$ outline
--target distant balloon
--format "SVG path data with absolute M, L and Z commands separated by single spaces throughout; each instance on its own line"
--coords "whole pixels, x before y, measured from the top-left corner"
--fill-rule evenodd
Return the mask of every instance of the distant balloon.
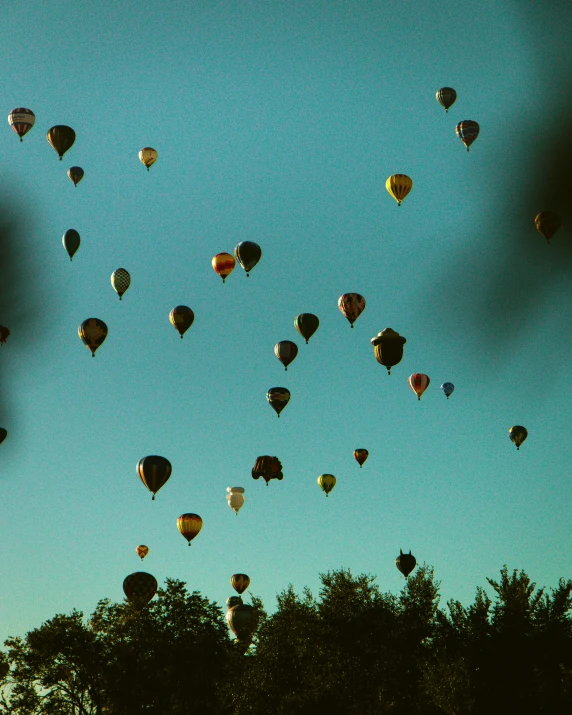
M 275 456 L 264 455 L 257 457 L 251 473 L 253 478 L 256 479 L 263 477 L 268 487 L 269 480 L 273 479 L 282 480 L 283 478 L 282 465 L 279 459 Z
M 126 292 L 130 285 L 131 280 L 130 275 L 128 271 L 122 268 L 118 268 L 112 273 L 111 278 L 111 284 L 113 288 L 118 295 L 120 300 L 121 300 L 124 293 Z
M 336 483 L 336 477 L 331 474 L 323 474 L 318 477 L 317 482 L 321 488 L 325 493 L 327 497 L 334 487 Z
M 246 272 L 247 277 L 254 266 L 259 262 L 262 253 L 259 245 L 253 242 L 246 241 L 240 243 L 235 247 L 234 252 L 235 258 Z
M 76 137 L 75 132 L 71 127 L 64 125 L 56 125 L 49 129 L 47 133 L 47 139 L 50 144 L 58 154 L 61 161 L 65 153 L 73 146 Z
M 80 235 L 76 230 L 72 229 L 68 229 L 63 235 L 62 240 L 63 245 L 67 252 L 70 257 L 70 261 L 72 260 L 73 256 L 77 251 L 80 245 Z
M 17 108 L 12 110 L 8 116 L 8 123 L 20 138 L 21 143 L 23 140 L 23 136 L 34 126 L 35 120 L 35 116 L 31 109 L 24 108 Z
M 149 547 L 145 545 L 138 545 L 135 550 L 138 556 L 143 560 L 148 553 L 149 551 Z
M 2 344 L 6 343 L 6 341 L 10 334 L 10 330 L 6 327 L 0 325 L 0 344 Z
M 307 345 L 308 344 L 310 337 L 315 333 L 319 326 L 319 318 L 313 314 L 308 313 L 304 313 L 297 316 L 294 321 L 294 325 L 296 329 L 305 340 Z
M 171 310 L 169 317 L 171 323 L 180 334 L 181 340 L 184 334 L 192 324 L 194 320 L 194 313 L 188 306 L 180 305 Z
M 561 218 L 557 213 L 550 211 L 541 211 L 535 218 L 535 224 L 537 229 L 544 237 L 548 243 L 561 226 Z
M 230 582 L 234 590 L 240 595 L 249 587 L 250 582 L 250 578 L 245 574 L 235 574 L 231 577 Z
M 108 334 L 108 330 L 107 326 L 102 320 L 95 318 L 91 318 L 82 322 L 78 329 L 78 334 L 82 341 L 92 352 L 92 357 L 95 357 L 95 352 L 105 340 Z
M 291 396 L 288 389 L 281 387 L 274 387 L 269 390 L 266 396 L 269 403 L 279 417 L 281 412 L 289 402 Z
M 72 166 L 67 172 L 68 176 L 75 186 L 83 179 L 84 175 L 84 170 L 80 167 L 76 166 Z
M 6 439 L 7 435 L 7 430 L 3 428 L 0 428 L 0 444 Z
M 456 133 L 467 148 L 468 152 L 470 146 L 476 139 L 478 137 L 480 128 L 477 122 L 470 120 L 465 120 L 458 123 L 456 127 Z
M 144 607 L 153 597 L 156 593 L 158 586 L 156 579 L 152 575 L 145 572 L 135 572 L 126 577 L 123 583 L 123 589 L 128 601 L 138 608 Z
M 443 391 L 447 398 L 448 399 L 455 389 L 453 383 L 449 382 L 446 382 L 442 384 L 440 389 Z
M 404 174 L 395 174 L 386 179 L 386 188 L 389 193 L 397 202 L 399 207 L 404 199 L 412 189 L 413 183 L 410 177 Z
M 230 628 L 237 636 L 237 640 L 244 644 L 250 644 L 258 623 L 258 613 L 253 606 L 245 604 L 240 604 L 231 608 L 227 611 L 226 618 L 228 624 Z
M 189 546 L 191 546 L 191 542 L 198 534 L 201 531 L 203 523 L 202 519 L 199 515 L 192 513 L 185 513 L 178 518 L 177 523 L 178 529 L 187 541 Z
M 230 507 L 234 510 L 236 515 L 238 515 L 238 511 L 241 509 L 245 502 L 244 492 L 244 488 L 240 487 L 227 487 L 226 491 L 228 492 L 226 498 Z
M 295 359 L 298 353 L 297 345 L 293 342 L 288 340 L 284 340 L 277 343 L 274 348 L 274 353 L 281 363 L 285 366 L 286 371 L 288 366 Z
M 168 480 L 172 472 L 172 466 L 168 459 L 161 456 L 152 455 L 142 458 L 137 465 L 137 473 L 145 486 L 152 494 L 152 500 L 155 500 L 155 495 Z
M 150 147 L 145 147 L 139 151 L 139 159 L 149 171 L 150 167 L 155 163 L 158 157 L 158 152 L 154 149 Z
M 399 571 L 407 578 L 410 573 L 412 572 L 416 565 L 416 560 L 414 556 L 409 551 L 409 554 L 404 554 L 400 548 L 400 554 L 396 560 L 396 565 Z
M 438 102 L 445 108 L 446 112 L 452 106 L 455 101 L 457 97 L 457 93 L 453 88 L 447 87 L 443 87 L 437 91 L 436 96 Z
M 354 452 L 354 457 L 356 461 L 357 461 L 361 468 L 367 459 L 369 455 L 369 453 L 367 449 L 359 448 L 361 449 L 356 449 Z
M 212 260 L 212 266 L 215 271 L 222 278 L 223 284 L 227 278 L 235 268 L 236 262 L 232 255 L 228 253 L 219 253 L 214 256 Z
M 411 375 L 408 379 L 409 386 L 410 386 L 417 396 L 419 401 L 421 398 L 421 396 L 430 384 L 430 379 L 427 375 L 420 373 L 416 373 Z
M 386 328 L 370 340 L 374 348 L 374 353 L 376 360 L 387 368 L 389 375 L 392 367 L 400 362 L 403 356 L 403 347 L 406 342 L 406 339 L 390 328 Z
M 231 596 L 226 600 L 226 604 L 229 609 L 237 605 L 243 604 L 243 599 L 239 596 Z
M 524 442 L 528 435 L 527 429 L 524 427 L 519 425 L 515 425 L 509 429 L 509 436 L 511 440 L 516 446 L 518 451 L 523 442 Z
M 350 323 L 352 329 L 353 325 L 365 308 L 366 304 L 365 298 L 359 294 L 355 293 L 348 293 L 342 295 L 338 300 L 338 306 L 343 315 L 347 318 Z

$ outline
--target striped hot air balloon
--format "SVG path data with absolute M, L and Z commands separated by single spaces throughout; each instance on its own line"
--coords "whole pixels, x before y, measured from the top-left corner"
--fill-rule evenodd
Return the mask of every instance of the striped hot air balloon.
M 335 486 L 337 481 L 335 476 L 331 474 L 323 474 L 318 477 L 317 482 L 318 484 L 325 493 L 327 497 L 332 490 Z
M 281 412 L 289 402 L 291 394 L 288 389 L 281 387 L 276 387 L 269 389 L 266 396 L 270 405 L 275 411 L 279 418 Z
M 389 193 L 397 202 L 399 207 L 404 199 L 412 189 L 413 183 L 410 177 L 404 174 L 394 174 L 386 179 L 386 188 Z
M 35 116 L 31 109 L 24 108 L 14 108 L 8 116 L 8 122 L 12 128 L 18 135 L 22 143 L 23 137 L 34 126 L 35 120 Z
M 145 486 L 152 494 L 152 500 L 155 500 L 155 495 L 168 480 L 172 472 L 172 466 L 168 459 L 161 456 L 151 455 L 141 459 L 137 465 L 137 473 Z
M 249 587 L 250 582 L 250 578 L 245 574 L 239 573 L 233 575 L 230 580 L 230 582 L 234 590 L 240 595 Z
M 446 112 L 448 112 L 448 110 L 453 104 L 456 101 L 457 95 L 456 91 L 452 88 L 448 87 L 443 87 L 437 91 L 436 96 L 438 102 L 444 107 Z
M 177 526 L 179 531 L 187 541 L 189 546 L 191 546 L 191 542 L 198 534 L 201 531 L 203 524 L 202 518 L 198 515 L 193 513 L 185 513 L 180 516 L 177 521 Z
M 298 347 L 293 341 L 285 340 L 277 343 L 274 347 L 274 353 L 281 363 L 285 366 L 286 371 L 288 367 L 296 357 L 298 353 Z
M 421 398 L 421 396 L 427 388 L 430 383 L 430 379 L 427 375 L 420 373 L 416 373 L 411 375 L 408 379 L 409 386 L 410 386 L 417 396 L 419 401 Z
M 77 166 L 73 166 L 67 171 L 68 176 L 74 184 L 75 188 L 79 182 L 83 179 L 84 175 L 84 171 L 81 167 Z
M 215 255 L 212 260 L 212 266 L 214 270 L 222 279 L 224 284 L 226 277 L 231 274 L 235 267 L 236 263 L 235 259 L 231 254 L 223 252 Z
M 367 459 L 369 454 L 368 449 L 359 448 L 354 451 L 354 457 L 356 461 L 357 461 L 361 468 Z
M 479 134 L 480 128 L 478 122 L 471 120 L 463 120 L 456 125 L 456 133 L 467 148 L 468 152 L 471 144 L 475 141 Z

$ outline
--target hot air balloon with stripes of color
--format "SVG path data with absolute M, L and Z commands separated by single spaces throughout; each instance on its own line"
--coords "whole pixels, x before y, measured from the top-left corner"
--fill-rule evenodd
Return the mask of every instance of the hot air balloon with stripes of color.
M 35 121 L 35 114 L 29 108 L 14 108 L 8 116 L 8 123 L 17 134 L 22 142 L 23 138 L 34 125 Z
M 408 379 L 409 386 L 417 396 L 419 401 L 421 398 L 421 396 L 430 384 L 430 379 L 427 375 L 420 373 L 416 373 L 411 375 Z

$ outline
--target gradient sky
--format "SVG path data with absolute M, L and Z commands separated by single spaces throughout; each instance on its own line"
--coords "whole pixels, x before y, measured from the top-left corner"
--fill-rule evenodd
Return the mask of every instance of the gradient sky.
M 10 434 L 0 448 L 0 638 L 22 634 L 54 615 L 77 608 L 91 614 L 100 598 L 123 599 L 122 580 L 136 569 L 179 579 L 224 606 L 233 572 L 249 573 L 252 591 L 273 611 L 276 593 L 289 585 L 318 589 L 318 572 L 342 567 L 377 575 L 381 589 L 397 592 L 404 583 L 393 562 L 401 547 L 435 568 L 443 597 L 471 602 L 475 589 L 504 566 L 526 570 L 541 587 L 571 576 L 570 351 L 572 257 L 567 222 L 549 247 L 534 227 L 534 215 L 562 201 L 539 152 L 557 131 L 565 88 L 558 78 L 570 73 L 570 33 L 549 2 L 527 14 L 520 3 L 394 2 L 325 0 L 98 3 L 34 0 L 2 7 L 2 98 L 5 116 L 15 107 L 31 107 L 37 123 L 21 144 L 6 122 L 0 141 L 0 219 L 13 241 L 0 304 L 11 338 L 0 349 L 0 421 Z M 224 285 L 210 266 L 212 256 L 246 240 L 258 242 L 263 256 L 248 280 L 238 266 Z M 407 337 L 403 361 L 388 374 L 374 359 L 370 338 L 387 326 Z M 174 472 L 154 502 L 134 471 L 138 460 L 151 453 L 168 457 Z M 106 321 L 110 335 L 92 360 L 76 329 L 89 316 Z M 253 481 L 249 472 L 259 454 L 278 455 L 285 469 L 283 482 Z M 61 163 L 46 139 L 46 131 L 55 124 L 71 125 L 78 138 Z M 364 294 L 368 305 L 352 331 L 336 305 L 345 292 Z M 399 209 L 384 187 L 392 173 L 410 174 L 415 187 Z M 183 512 L 200 513 L 205 525 L 189 550 L 175 523 Z M 168 320 L 169 311 L 180 303 L 192 307 L 196 320 L 182 342 Z M 292 323 L 300 312 L 316 313 L 322 324 L 307 346 Z M 468 154 L 454 132 L 457 122 L 478 120 L 482 132 Z M 273 385 L 291 389 L 291 402 L 278 420 L 264 397 Z M 284 338 L 298 342 L 299 356 L 286 373 L 272 347 Z M 120 266 L 131 272 L 132 285 L 120 303 L 109 277 Z M 246 504 L 236 518 L 225 501 L 226 486 L 245 486 Z M 71 264 L 60 241 L 68 227 L 80 231 L 82 245 Z M 406 382 L 412 372 L 428 373 L 432 383 L 419 403 Z M 455 87 L 459 98 L 447 115 L 434 98 L 441 86 Z M 507 434 L 513 424 L 526 425 L 530 436 L 518 453 Z M 148 174 L 136 156 L 144 145 L 156 148 L 160 157 Z M 327 500 L 315 481 L 325 471 L 339 481 Z M 85 179 L 75 189 L 65 172 L 72 164 L 84 167 Z M 362 470 L 352 458 L 357 446 L 371 451 Z M 438 388 L 446 380 L 457 386 L 449 401 Z M 142 542 L 151 548 L 142 565 L 134 550 Z

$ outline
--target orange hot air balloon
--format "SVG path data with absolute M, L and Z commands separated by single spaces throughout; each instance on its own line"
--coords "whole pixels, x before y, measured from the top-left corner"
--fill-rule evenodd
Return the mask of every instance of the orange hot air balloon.
M 148 553 L 149 551 L 149 547 L 145 545 L 138 545 L 135 550 L 138 556 L 143 560 Z
M 368 457 L 369 453 L 367 449 L 359 448 L 361 449 L 356 449 L 354 452 L 354 457 L 356 461 L 357 461 L 361 468 L 363 464 L 364 464 Z
M 201 531 L 203 523 L 202 519 L 199 515 L 192 513 L 185 513 L 178 518 L 177 523 L 177 527 L 180 532 L 188 542 L 188 545 L 191 546 L 191 542 L 198 534 Z
M 231 578 L 230 582 L 235 591 L 240 595 L 249 587 L 250 582 L 250 578 L 245 574 L 234 574 Z
M 421 398 L 421 396 L 430 384 L 430 379 L 426 374 L 416 373 L 411 375 L 408 379 L 409 384 L 411 388 L 417 395 L 419 401 Z
M 350 323 L 352 329 L 353 325 L 365 308 L 366 304 L 365 298 L 359 294 L 355 293 L 348 293 L 341 296 L 338 301 L 338 306 L 343 315 L 347 318 Z
M 214 270 L 222 279 L 224 284 L 226 277 L 231 274 L 235 267 L 236 263 L 235 259 L 231 254 L 223 252 L 215 255 L 212 260 L 212 266 Z

